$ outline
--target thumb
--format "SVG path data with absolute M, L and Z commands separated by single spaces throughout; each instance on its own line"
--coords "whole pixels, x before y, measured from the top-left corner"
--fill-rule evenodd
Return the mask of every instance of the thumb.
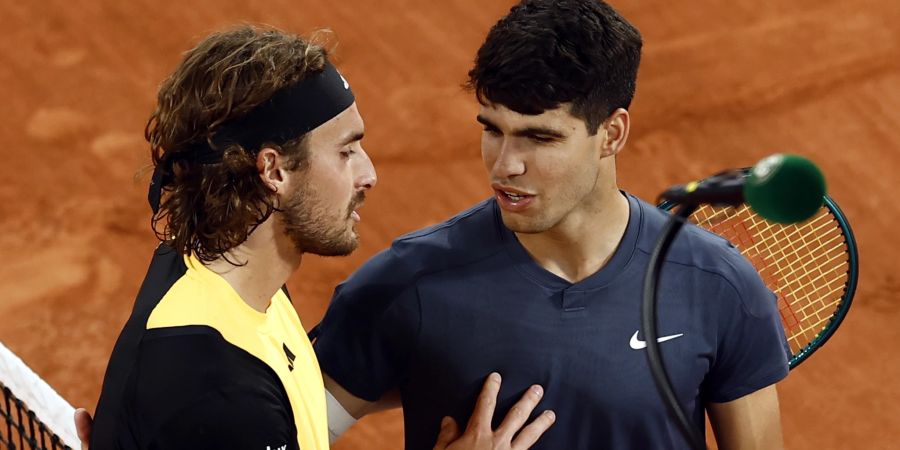
M 458 425 L 452 417 L 444 417 L 441 422 L 441 429 L 434 447 L 434 450 L 445 450 L 449 444 L 459 437 L 460 433 Z

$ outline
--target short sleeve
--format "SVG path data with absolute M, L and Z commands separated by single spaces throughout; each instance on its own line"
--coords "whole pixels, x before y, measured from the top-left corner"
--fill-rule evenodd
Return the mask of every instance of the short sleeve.
M 416 344 L 421 320 L 419 300 L 415 285 L 415 274 L 390 248 L 371 258 L 335 290 L 331 303 L 321 324 L 314 346 L 322 371 L 355 396 L 370 401 L 376 401 L 401 383 L 405 376 L 408 363 Z
M 704 382 L 702 395 L 705 401 L 720 403 L 732 401 L 775 383 L 786 377 L 789 371 L 788 365 L 790 352 L 786 341 L 775 294 L 768 289 L 753 266 L 735 251 L 736 255 L 730 261 L 735 273 L 731 280 L 723 280 L 720 299 L 715 299 L 722 305 L 719 309 L 719 327 L 715 360 Z
M 219 332 L 207 326 L 183 326 L 148 330 L 142 343 L 138 363 L 139 369 L 131 380 L 127 415 L 134 438 L 140 449 L 179 449 L 266 448 L 290 450 L 298 448 L 297 434 L 292 408 L 279 378 L 265 363 L 241 349 L 226 342 Z
M 265 400 L 248 392 L 230 392 L 217 391 L 209 393 L 190 405 L 169 416 L 151 439 L 149 450 L 215 450 L 227 448 L 254 449 L 298 449 L 297 436 L 285 420 L 284 414 L 278 410 L 277 405 L 266 404 Z

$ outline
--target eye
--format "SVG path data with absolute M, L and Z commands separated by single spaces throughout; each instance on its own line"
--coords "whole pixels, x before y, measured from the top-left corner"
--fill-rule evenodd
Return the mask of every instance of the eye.
M 529 139 L 537 143 L 551 143 L 556 141 L 556 138 L 552 137 L 544 136 L 530 136 Z
M 352 155 L 355 154 L 355 150 L 351 149 L 348 148 L 340 152 L 341 157 L 344 158 L 348 158 Z
M 485 134 L 486 133 L 492 136 L 497 136 L 501 135 L 500 131 L 498 129 L 491 127 L 487 127 L 486 125 L 483 130 Z

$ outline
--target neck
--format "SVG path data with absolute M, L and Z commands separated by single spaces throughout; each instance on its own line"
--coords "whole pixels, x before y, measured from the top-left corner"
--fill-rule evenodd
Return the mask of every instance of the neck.
M 593 203 L 580 206 L 578 210 L 572 212 L 558 224 L 547 231 L 531 234 L 517 233 L 518 239 L 539 265 L 558 276 L 572 283 L 578 282 L 597 272 L 608 263 L 618 247 L 624 235 L 629 220 L 630 208 L 628 200 L 618 189 L 614 188 L 606 192 Z
M 282 234 L 275 232 L 274 217 L 270 217 L 256 228 L 244 243 L 234 248 L 225 256 L 207 264 L 207 268 L 224 278 L 247 304 L 258 311 L 263 312 L 267 310 L 272 298 L 286 282 L 292 273 L 300 267 L 301 254 L 295 250 L 293 244 Z

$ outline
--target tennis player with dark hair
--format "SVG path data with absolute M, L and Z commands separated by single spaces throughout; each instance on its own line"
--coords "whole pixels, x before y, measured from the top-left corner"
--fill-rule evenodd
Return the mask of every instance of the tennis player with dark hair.
M 398 394 L 404 411 L 406 449 L 430 449 L 445 414 L 464 422 L 484 376 L 493 369 L 505 374 L 497 411 L 507 411 L 521 392 L 535 381 L 548 389 L 540 405 L 556 411 L 557 422 L 535 446 L 544 449 L 679 449 L 689 447 L 661 400 L 651 376 L 639 327 L 642 283 L 651 249 L 666 219 L 665 213 L 617 188 L 616 156 L 626 145 L 631 122 L 628 110 L 634 94 L 642 44 L 640 32 L 610 6 L 598 0 L 523 0 L 490 30 L 470 73 L 470 84 L 481 106 L 477 119 L 484 127 L 480 149 L 495 195 L 443 223 L 400 237 L 337 287 L 315 344 L 327 387 L 354 418 Z M 659 322 L 663 356 L 679 398 L 698 430 L 704 429 L 704 414 L 708 411 L 720 449 L 779 449 L 782 443 L 776 383 L 788 374 L 788 350 L 775 299 L 752 266 L 726 240 L 688 224 L 675 243 L 662 271 Z
M 311 345 L 283 285 L 299 266 L 303 254 L 345 255 L 357 248 L 357 210 L 376 181 L 374 167 L 361 145 L 364 129 L 350 86 L 329 61 L 326 50 L 299 37 L 271 29 L 244 27 L 211 35 L 190 51 L 159 90 L 158 103 L 145 129 L 155 165 L 149 196 L 155 229 L 161 239 L 129 319 L 114 348 L 105 377 L 90 441 L 92 449 L 326 449 L 330 445 L 322 377 Z M 525 449 L 552 423 L 552 413 L 524 425 L 542 393 L 537 385 L 520 401 L 521 414 L 512 414 L 496 431 L 490 426 L 500 378 L 485 374 L 485 388 L 465 435 L 448 426 L 438 440 L 436 432 L 429 447 L 457 449 Z M 83 413 L 78 419 L 80 432 L 90 428 Z

